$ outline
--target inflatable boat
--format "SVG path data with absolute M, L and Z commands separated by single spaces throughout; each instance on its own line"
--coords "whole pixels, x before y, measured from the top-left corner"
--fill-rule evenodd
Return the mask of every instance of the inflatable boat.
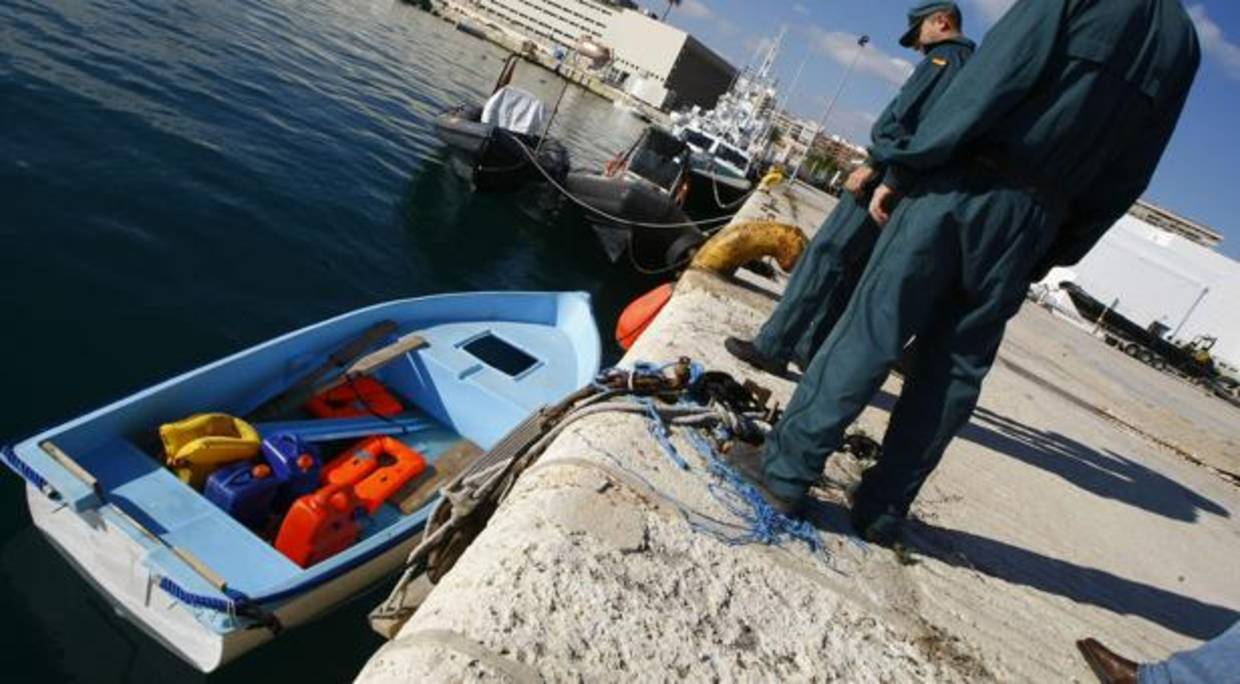
M 566 147 L 556 139 L 545 136 L 550 121 L 544 105 L 534 94 L 510 85 L 519 57 L 513 54 L 506 62 L 492 95 L 483 106 L 462 105 L 442 113 L 435 120 L 436 134 L 447 146 L 453 166 L 462 177 L 471 182 L 476 190 L 486 192 L 508 192 L 550 178 L 562 184 L 570 168 L 570 156 Z
M 705 236 L 682 207 L 689 188 L 689 151 L 683 142 L 663 129 L 653 126 L 646 129 L 631 149 L 610 162 L 602 173 L 588 172 L 573 172 L 568 175 L 566 187 L 584 208 L 587 220 L 597 236 L 608 258 L 615 262 L 627 256 L 639 271 L 658 271 L 671 269 L 687 261 L 690 254 L 705 241 Z

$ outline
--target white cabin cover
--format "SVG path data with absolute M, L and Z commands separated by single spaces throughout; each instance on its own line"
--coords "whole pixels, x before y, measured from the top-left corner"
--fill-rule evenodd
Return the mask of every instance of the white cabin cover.
M 542 134 L 546 124 L 547 115 L 543 103 L 533 94 L 513 86 L 506 86 L 491 96 L 484 107 L 481 122 L 522 134 L 536 136 Z

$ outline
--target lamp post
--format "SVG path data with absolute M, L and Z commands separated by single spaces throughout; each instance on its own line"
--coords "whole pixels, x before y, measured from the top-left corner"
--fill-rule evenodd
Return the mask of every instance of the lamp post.
M 815 135 L 822 133 L 836 104 L 844 89 L 851 74 L 859 60 L 864 49 L 870 41 L 870 37 L 866 35 L 861 35 L 857 42 L 858 47 L 839 84 L 822 117 L 818 123 L 818 131 Z M 792 176 L 793 181 L 797 179 L 808 154 L 808 149 L 806 154 L 802 156 Z M 812 148 L 813 141 L 809 144 Z

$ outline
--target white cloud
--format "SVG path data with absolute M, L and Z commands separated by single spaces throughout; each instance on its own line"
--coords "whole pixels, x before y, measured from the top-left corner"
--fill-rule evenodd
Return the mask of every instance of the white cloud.
M 684 0 L 675 11 L 682 16 L 697 19 L 708 19 L 713 17 L 713 12 L 705 3 L 700 0 Z
M 972 0 L 973 3 L 987 21 L 991 23 L 997 20 L 1004 14 L 1015 4 L 1016 0 Z M 968 25 L 968 20 L 966 16 L 966 28 Z
M 907 60 L 891 56 L 876 48 L 872 44 L 863 50 L 857 63 L 857 70 L 880 78 L 894 85 L 902 85 L 914 70 L 914 65 Z M 809 31 L 812 49 L 844 65 L 851 64 L 857 53 L 858 47 L 858 36 L 844 32 L 828 31 L 819 27 L 809 27 Z
M 1201 4 L 1194 4 L 1189 9 L 1189 13 L 1196 26 L 1204 53 L 1219 62 L 1228 76 L 1234 79 L 1240 80 L 1240 45 L 1229 41 L 1223 33 L 1222 28 L 1208 16 L 1206 8 Z
M 800 3 L 794 3 L 793 8 L 794 12 L 803 15 L 810 15 L 810 9 L 806 6 Z

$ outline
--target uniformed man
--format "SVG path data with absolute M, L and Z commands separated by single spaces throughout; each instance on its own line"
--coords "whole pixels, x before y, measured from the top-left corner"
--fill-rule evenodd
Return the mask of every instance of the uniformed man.
M 767 372 L 783 375 L 790 360 L 805 369 L 842 314 L 869 259 L 879 235 L 879 226 L 869 217 L 868 206 L 872 192 L 882 179 L 886 166 L 872 160 L 849 175 L 841 201 L 821 227 L 795 269 L 783 297 L 776 310 L 752 341 L 729 337 L 724 346 L 736 357 Z M 908 12 L 908 28 L 899 43 L 926 55 L 893 101 L 886 107 L 872 129 L 872 149 L 880 147 L 902 147 L 916 130 L 923 115 L 934 104 L 972 54 L 976 45 L 962 35 L 963 17 L 955 2 L 929 1 L 917 5 Z
M 1200 62 L 1200 43 L 1181 0 L 1017 0 L 904 146 L 879 145 L 873 156 L 890 169 L 871 201 L 871 213 L 884 227 L 870 263 L 840 321 L 810 365 L 785 414 L 762 451 L 738 449 L 731 459 L 780 510 L 793 510 L 841 442 L 845 430 L 878 391 L 907 339 L 917 335 L 916 353 L 886 433 L 881 461 L 865 473 L 853 500 L 852 523 L 870 541 L 893 543 L 920 488 L 976 405 L 982 382 L 995 358 L 1007 321 L 1019 310 L 1030 282 L 1053 266 L 1076 263 L 1144 191 L 1173 132 Z

